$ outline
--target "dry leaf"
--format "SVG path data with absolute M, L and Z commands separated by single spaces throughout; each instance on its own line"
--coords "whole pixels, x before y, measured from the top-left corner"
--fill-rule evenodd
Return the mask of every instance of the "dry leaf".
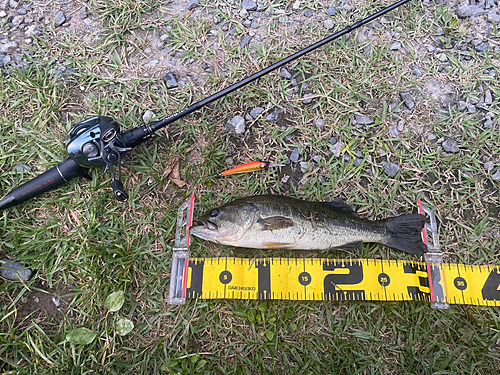
M 180 159 L 179 157 L 175 157 L 167 163 L 162 178 L 168 177 L 174 184 L 180 188 L 181 188 L 187 185 L 187 183 L 180 178 Z

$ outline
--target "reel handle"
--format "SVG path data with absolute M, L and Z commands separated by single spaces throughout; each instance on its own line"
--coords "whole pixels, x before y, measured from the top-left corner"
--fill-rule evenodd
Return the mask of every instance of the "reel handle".
M 10 192 L 4 199 L 0 201 L 0 211 L 7 208 L 12 207 L 50 190 L 58 187 L 68 182 L 72 179 L 81 176 L 90 179 L 90 176 L 86 173 L 84 169 L 71 158 L 67 158 L 57 166 L 53 167 L 40 175 L 34 178 Z

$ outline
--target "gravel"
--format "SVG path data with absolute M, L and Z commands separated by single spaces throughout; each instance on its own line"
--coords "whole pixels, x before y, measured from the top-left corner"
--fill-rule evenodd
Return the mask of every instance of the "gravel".
M 21 264 L 17 262 L 11 260 L 5 259 L 0 260 L 1 276 L 6 279 L 13 281 L 28 281 L 31 277 L 32 271 Z
M 492 179 L 496 181 L 500 181 L 500 169 L 498 169 L 495 174 L 492 175 Z
M 250 116 L 254 119 L 255 119 L 265 111 L 265 109 L 261 107 L 256 107 L 250 111 Z
M 294 163 L 297 163 L 299 159 L 300 155 L 299 150 L 296 148 L 291 152 L 290 157 L 290 161 Z
M 165 82 L 167 89 L 172 89 L 178 87 L 178 83 L 176 78 L 172 72 L 168 72 L 165 76 Z
M 398 172 L 400 171 L 400 167 L 397 165 L 393 163 L 387 163 L 386 165 L 385 163 L 384 173 L 390 177 L 395 177 Z
M 63 12 L 64 11 L 58 11 L 53 14 L 54 25 L 56 28 L 59 27 L 66 22 L 66 18 Z
M 444 140 L 446 141 L 442 142 L 442 146 L 445 152 L 450 153 L 459 153 L 460 149 L 459 151 L 458 143 L 456 141 L 452 140 Z
M 224 128 L 225 133 L 233 132 L 236 134 L 243 134 L 245 131 L 245 119 L 241 116 L 236 116 L 231 119 L 231 120 L 227 122 Z
M 316 120 L 315 123 L 316 128 L 320 129 L 324 127 L 325 125 L 325 121 L 322 119 L 320 118 Z
M 403 100 L 406 107 L 411 110 L 415 107 L 415 103 L 412 95 L 410 92 L 406 92 L 400 94 L 402 100 Z
M 246 10 L 249 11 L 253 11 L 257 10 L 258 4 L 257 6 L 257 2 L 244 0 L 241 3 L 241 7 Z
M 373 117 L 361 115 L 359 114 L 355 114 L 355 120 L 356 124 L 363 125 L 368 125 L 373 124 L 375 123 L 375 119 Z
M 333 5 L 331 6 L 327 9 L 326 14 L 329 16 L 334 16 L 336 13 L 336 9 Z

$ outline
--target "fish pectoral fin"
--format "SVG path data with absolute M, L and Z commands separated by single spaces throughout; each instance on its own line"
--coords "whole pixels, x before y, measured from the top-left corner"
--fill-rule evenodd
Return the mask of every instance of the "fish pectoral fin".
M 345 250 L 353 249 L 358 247 L 362 245 L 363 241 L 354 241 L 356 242 L 351 242 L 340 246 L 334 247 L 330 248 L 332 249 Z
M 294 226 L 294 221 L 291 219 L 286 217 L 280 216 L 272 216 L 270 217 L 257 219 L 257 223 L 261 225 L 263 231 L 272 230 L 276 230 L 288 228 Z

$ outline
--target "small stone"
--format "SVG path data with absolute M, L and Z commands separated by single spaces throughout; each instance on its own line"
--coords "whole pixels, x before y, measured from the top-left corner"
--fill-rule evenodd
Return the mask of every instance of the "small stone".
M 250 116 L 254 119 L 255 119 L 265 111 L 265 109 L 261 107 L 256 107 L 250 111 Z
M 81 20 L 82 18 L 82 20 L 87 18 L 88 17 L 87 8 L 88 7 L 84 6 L 82 7 L 81 7 L 79 11 L 79 16 Z
M 401 49 L 402 46 L 400 42 L 394 42 L 392 45 L 391 43 L 390 50 L 397 50 Z
M 241 9 L 239 12 L 239 14 L 241 18 L 245 18 L 248 17 L 249 14 L 247 10 L 245 9 Z
M 390 177 L 395 177 L 398 172 L 400 171 L 400 167 L 397 165 L 393 163 L 388 163 L 385 165 L 384 172 L 384 173 Z
M 435 51 L 435 47 L 431 45 L 428 45 L 427 48 L 428 52 L 432 53 L 433 52 Z
M 495 163 L 491 161 L 488 161 L 484 163 L 484 168 L 487 172 L 491 172 L 494 168 L 495 167 Z
M 21 264 L 17 262 L 10 260 L 6 259 L 2 259 L 0 262 L 1 276 L 6 279 L 13 281 L 28 281 L 31 277 L 32 271 Z
M 500 24 L 500 15 L 498 14 L 494 11 L 490 11 L 487 16 L 487 18 L 488 22 L 496 24 L 498 27 Z
M 304 101 L 303 99 L 303 103 L 305 104 L 309 104 L 312 103 L 312 98 L 313 94 L 312 93 L 308 93 L 303 96 Z
M 20 15 L 16 16 L 11 20 L 13 21 L 11 21 L 14 26 L 19 26 L 24 20 L 24 16 Z
M 304 14 L 305 17 L 311 17 L 315 14 L 314 13 L 309 11 L 305 11 Z
M 247 46 L 251 41 L 253 37 L 249 35 L 243 36 L 240 42 L 240 47 L 243 48 Z
M 234 127 L 234 130 L 236 134 L 241 134 L 245 132 L 245 121 L 243 117 L 241 116 L 235 116 L 231 121 Z
M 18 9 L 17 8 L 16 12 L 21 15 L 25 15 L 27 14 L 27 10 L 23 7 L 22 7 Z
M 415 103 L 413 99 L 412 94 L 409 92 L 405 92 L 407 93 L 401 93 L 400 95 L 406 107 L 411 110 L 415 107 Z
M 61 26 L 65 21 L 66 23 L 66 18 L 62 10 L 60 10 L 54 13 L 54 26 L 57 27 Z
M 311 167 L 310 163 L 305 161 L 303 161 L 299 163 L 301 170 L 302 173 L 304 173 L 308 171 L 308 170 L 312 168 Z
M 292 7 L 293 10 L 299 10 L 301 8 L 302 4 L 302 2 L 297 0 L 298 1 L 295 1 Z
M 258 6 L 258 4 L 254 1 L 243 0 L 241 3 L 241 6 L 242 8 L 247 10 L 248 11 L 253 11 L 257 10 Z
M 420 69 L 417 65 L 414 65 L 412 69 L 414 74 L 418 77 L 422 77 L 423 74 L 422 73 Z
M 7 16 L 7 14 L 4 10 L 0 10 L 0 18 L 3 18 Z
M 9 41 L 9 42 L 1 44 L 0 45 L 0 53 L 7 53 L 17 48 L 18 47 L 18 43 L 15 41 Z
M 153 111 L 149 110 L 148 110 L 144 113 L 143 117 L 143 121 L 145 125 L 148 125 L 154 117 L 156 117 L 155 113 Z
M 322 119 L 320 118 L 316 120 L 315 123 L 316 128 L 318 128 L 319 129 L 324 127 L 325 125 L 325 121 Z
M 165 76 L 165 81 L 167 89 L 170 89 L 178 87 L 178 84 L 176 79 L 173 73 L 172 72 L 168 72 Z
M 397 127 L 393 125 L 391 127 L 390 125 L 389 132 L 390 136 L 394 138 L 398 137 L 398 134 Z
M 31 168 L 24 164 L 20 163 L 15 166 L 15 168 L 16 172 L 20 173 L 24 173 L 31 172 Z
M 478 52 L 483 54 L 488 51 L 489 43 L 487 42 L 483 42 L 475 46 L 475 50 Z
M 266 118 L 266 120 L 272 122 L 276 122 L 278 119 L 278 112 L 276 111 L 274 111 L 270 113 Z
M 200 6 L 199 1 L 200 0 L 189 0 L 187 10 L 189 11 L 194 9 Z
M 285 78 L 287 79 L 291 79 L 292 77 L 291 73 L 285 68 L 281 68 L 280 71 L 281 75 Z
M 53 295 L 51 296 L 52 302 L 56 305 L 54 306 L 59 307 L 60 303 L 60 299 L 56 297 Z
M 324 20 L 323 24 L 324 28 L 328 30 L 333 29 L 335 25 L 334 21 L 330 19 L 325 19 L 327 20 Z
M 297 163 L 299 159 L 300 154 L 298 149 L 296 147 L 291 153 L 290 157 L 290 161 L 294 163 Z
M 496 181 L 500 181 L 500 169 L 498 169 L 494 175 L 493 174 L 492 179 Z
M 18 2 L 14 0 L 10 0 L 9 3 L 9 5 L 11 9 L 15 9 L 18 5 Z
M 442 62 L 446 62 L 448 59 L 447 55 L 445 53 L 441 53 L 437 55 L 438 60 Z
M 368 125 L 376 123 L 373 117 L 356 114 L 355 115 L 355 120 L 357 124 L 362 125 Z
M 445 152 L 450 153 L 459 153 L 460 150 L 459 150 L 457 142 L 452 140 L 445 140 L 442 144 L 442 146 Z
M 334 155 L 336 158 L 340 157 L 343 146 L 341 142 L 336 142 L 331 148 L 330 146 L 330 150 Z
M 437 137 L 434 133 L 430 132 L 427 134 L 427 138 L 429 141 L 433 141 L 437 139 Z
M 471 104 L 468 104 L 467 106 L 468 112 L 472 114 L 475 113 L 476 113 L 477 110 L 475 105 Z
M 331 137 L 329 141 L 329 142 L 331 145 L 335 145 L 337 143 L 337 139 L 335 137 Z
M 330 16 L 334 16 L 336 13 L 336 8 L 333 6 L 331 6 L 327 9 L 326 14 Z
M 485 93 L 484 100 L 484 104 L 486 104 L 488 105 L 493 103 L 493 99 L 491 91 L 488 89 Z

